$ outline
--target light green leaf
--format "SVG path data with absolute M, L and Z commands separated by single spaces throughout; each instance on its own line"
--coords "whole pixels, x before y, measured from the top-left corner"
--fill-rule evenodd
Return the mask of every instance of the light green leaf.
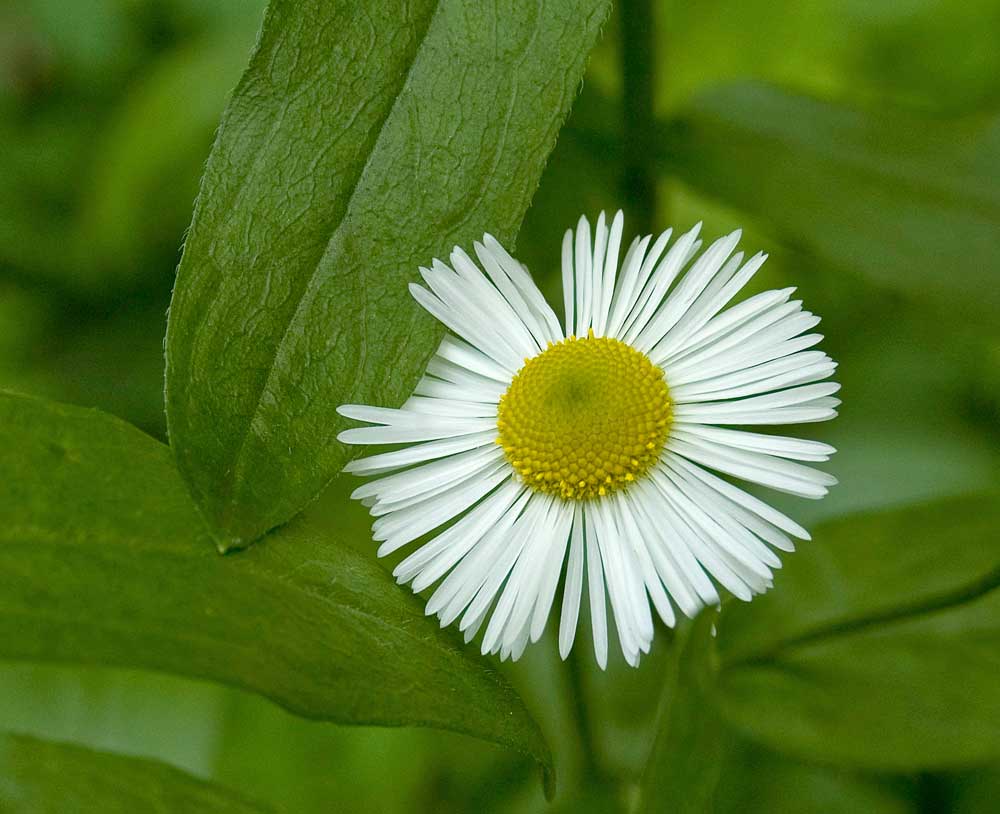
M 248 802 L 233 792 L 201 780 L 160 762 L 123 756 L 62 743 L 50 742 L 16 734 L 0 734 L 0 809 L 11 814 L 78 814 L 97 812 L 104 814 L 134 814 L 138 812 L 197 812 L 205 814 L 261 814 L 270 809 Z
M 721 678 L 718 698 L 724 715 L 745 733 L 778 750 L 807 759 L 894 771 L 963 765 L 1000 757 L 1000 682 L 1000 544 L 995 533 L 1000 521 L 1000 502 L 993 495 L 946 500 L 912 508 L 848 518 L 822 526 L 777 576 L 775 589 L 747 606 L 728 607 L 720 623 Z
M 710 700 L 714 692 L 717 668 L 713 628 L 717 615 L 715 609 L 707 609 L 691 624 L 681 629 L 675 639 L 663 693 L 657 735 L 642 780 L 640 794 L 640 810 L 647 813 L 698 814 L 711 811 L 722 762 L 731 737 Z
M 170 434 L 182 474 L 224 548 L 244 545 L 297 514 L 340 471 L 349 453 L 334 437 L 346 423 L 334 412 L 340 403 L 357 401 L 396 406 L 409 394 L 440 335 L 440 328 L 412 300 L 406 288 L 421 265 L 448 254 L 455 243 L 468 247 L 488 230 L 508 245 L 513 238 L 580 82 L 586 57 L 611 4 L 606 0 L 577 0 L 546 4 L 517 0 L 486 7 L 468 0 L 382 0 L 373 4 L 272 1 L 255 54 L 225 114 L 205 175 L 176 284 L 167 335 L 167 409 Z
M 148 274 L 143 262 L 151 247 L 177 249 L 198 185 L 198 177 L 227 99 L 248 62 L 261 12 L 259 2 L 247 2 L 244 13 L 219 29 L 183 43 L 160 56 L 129 89 L 103 129 L 92 164 L 94 172 L 82 193 L 78 241 L 85 248 L 89 263 L 121 270 L 122 276 Z
M 887 109 L 865 112 L 834 105 L 760 84 L 745 83 L 716 87 L 696 97 L 669 129 L 663 146 L 666 165 L 700 190 L 771 222 L 792 242 L 806 247 L 834 266 L 861 273 L 881 285 L 983 316 L 994 315 L 1000 307 L 1000 291 L 994 275 L 1000 256 L 1000 118 L 986 115 L 953 120 L 927 120 Z
M 0 458 L 0 574 L 0 657 L 93 663 L 159 670 L 231 684 L 263 695 L 301 716 L 345 723 L 431 726 L 461 732 L 509 746 L 533 757 L 550 773 L 551 759 L 542 735 L 517 696 L 498 673 L 423 615 L 419 600 L 394 585 L 388 574 L 353 550 L 300 522 L 280 531 L 252 550 L 220 558 L 208 543 L 209 535 L 174 468 L 169 449 L 124 423 L 98 412 L 0 393 L 0 446 L 18 453 Z

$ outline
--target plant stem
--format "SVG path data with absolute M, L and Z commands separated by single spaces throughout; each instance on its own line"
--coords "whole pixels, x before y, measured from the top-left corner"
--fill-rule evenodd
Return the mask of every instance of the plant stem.
M 657 197 L 656 180 L 651 166 L 655 126 L 653 112 L 655 53 L 654 21 L 650 0 L 621 0 L 619 6 L 621 59 L 623 78 L 623 139 L 624 155 L 622 185 L 627 207 L 640 234 L 652 233 L 657 213 Z
M 585 783 L 592 784 L 604 779 L 605 773 L 598 758 L 587 703 L 582 660 L 581 649 L 578 645 L 569 654 L 566 661 L 567 670 L 570 687 L 570 696 L 572 711 L 582 755 L 582 769 Z

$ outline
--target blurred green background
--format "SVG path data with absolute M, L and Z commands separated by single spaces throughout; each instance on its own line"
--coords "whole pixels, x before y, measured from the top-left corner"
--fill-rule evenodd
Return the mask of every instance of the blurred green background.
M 808 308 L 824 316 L 825 350 L 842 363 L 843 415 L 830 426 L 806 429 L 840 449 L 830 468 L 842 482 L 822 503 L 778 502 L 806 525 L 860 511 L 994 488 L 1000 477 L 1000 55 L 1000 1 L 940 0 L 682 3 L 624 2 L 617 8 L 591 61 L 580 98 L 562 133 L 516 246 L 548 295 L 557 301 L 561 233 L 581 214 L 624 207 L 628 231 L 704 222 L 708 237 L 743 225 L 743 248 L 771 252 L 757 288 L 796 285 Z M 103 408 L 163 439 L 162 343 L 173 276 L 199 178 L 223 106 L 247 59 L 263 9 L 263 0 L 9 0 L 0 12 L 0 387 Z M 441 732 L 340 727 L 301 721 L 260 699 L 209 684 L 121 670 L 0 663 L 0 727 L 160 759 L 288 811 L 529 812 L 545 809 L 535 771 L 526 761 L 477 741 Z M 614 662 L 606 675 L 593 669 L 585 646 L 575 672 L 561 666 L 549 640 L 507 671 L 546 730 L 556 752 L 563 811 L 612 811 L 626 804 L 648 754 L 668 633 L 664 631 L 638 672 Z M 726 764 L 717 803 L 720 811 L 996 812 L 1000 766 L 913 776 L 878 776 L 800 763 L 740 742 Z M 344 500 L 346 484 L 335 484 L 320 506 L 368 552 L 366 517 Z M 593 756 L 580 749 L 581 729 L 594 740 Z

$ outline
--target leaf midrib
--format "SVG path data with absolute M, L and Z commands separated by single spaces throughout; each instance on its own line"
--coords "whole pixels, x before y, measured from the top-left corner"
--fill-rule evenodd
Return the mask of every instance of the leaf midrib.
M 350 211 L 356 195 L 384 136 L 386 123 L 391 119 L 407 86 L 435 19 L 440 12 L 442 0 L 435 0 L 433 8 L 427 16 L 427 24 L 422 32 L 393 98 L 377 128 L 377 132 L 364 163 L 351 184 L 350 192 L 342 212 L 312 270 L 304 279 L 295 294 L 296 306 L 276 344 L 260 388 L 255 397 L 254 408 L 240 434 L 240 439 L 232 460 L 232 467 L 227 469 L 228 477 L 223 478 L 230 505 L 235 503 L 235 488 L 242 480 L 244 466 L 244 452 L 261 409 L 264 395 L 269 389 L 281 351 L 299 315 L 306 297 L 320 271 L 323 259 L 340 231 Z M 359 270 L 362 280 L 362 290 L 366 289 L 365 280 L 367 268 L 362 264 Z

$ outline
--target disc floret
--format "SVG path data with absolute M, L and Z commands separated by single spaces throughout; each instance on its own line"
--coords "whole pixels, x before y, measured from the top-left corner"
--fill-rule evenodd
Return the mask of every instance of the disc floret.
M 570 500 L 590 500 L 624 489 L 647 473 L 657 461 L 667 437 L 672 416 L 671 399 L 662 371 L 641 352 L 613 337 L 595 337 L 592 331 L 585 337 L 571 337 L 549 346 L 537 356 L 527 360 L 500 401 L 498 411 L 498 440 L 515 472 L 534 490 Z

